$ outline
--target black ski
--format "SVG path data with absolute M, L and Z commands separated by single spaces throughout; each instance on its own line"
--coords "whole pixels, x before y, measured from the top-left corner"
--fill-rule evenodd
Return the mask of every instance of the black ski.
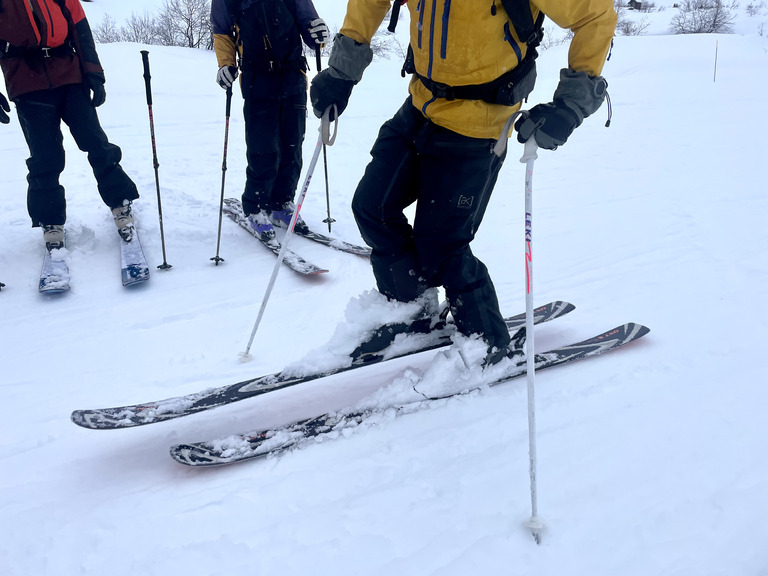
M 351 411 L 331 413 L 303 420 L 279 429 L 265 430 L 208 441 L 173 446 L 170 450 L 172 458 L 182 464 L 198 467 L 226 465 L 271 455 L 289 448 L 299 446 L 311 439 L 316 442 L 319 437 L 338 437 L 361 425 L 372 424 L 382 416 L 391 416 L 392 409 L 396 415 L 415 412 L 429 407 L 433 399 L 393 407 L 361 412 Z M 604 353 L 636 340 L 648 333 L 649 329 L 642 325 L 628 323 L 583 341 L 535 355 L 536 371 Z M 524 359 L 514 370 L 501 379 L 486 384 L 495 385 L 523 376 L 528 372 Z M 443 398 L 456 395 L 450 393 Z
M 281 253 L 282 246 L 279 241 L 275 238 L 268 242 L 263 240 L 250 226 L 239 201 L 232 199 L 224 199 L 223 211 L 234 221 L 249 232 L 252 235 L 265 247 L 270 251 L 277 256 Z M 293 270 L 304 275 L 311 275 L 323 273 L 327 273 L 327 270 L 309 262 L 291 250 L 286 249 L 284 255 L 283 263 Z
M 356 245 L 310 230 L 301 230 L 295 227 L 294 233 L 299 236 L 343 252 L 366 257 L 370 256 L 371 252 L 370 248 Z M 231 214 L 243 213 L 240 200 L 233 198 L 229 198 L 224 200 L 225 205 Z M 281 222 L 280 227 L 285 227 Z
M 354 358 L 351 365 L 337 368 L 326 372 L 298 377 L 277 373 L 183 396 L 159 401 L 104 409 L 76 410 L 71 415 L 72 422 L 80 426 L 92 429 L 113 429 L 134 427 L 179 418 L 306 382 L 315 380 L 364 366 L 379 363 L 389 358 L 384 355 L 385 349 L 378 354 L 366 354 Z M 535 309 L 534 321 L 538 324 L 560 317 L 574 310 L 574 306 L 568 302 L 555 301 Z M 435 349 L 450 344 L 450 338 L 455 328 L 451 323 L 439 333 L 434 333 L 435 338 L 428 343 L 400 355 L 399 357 Z M 506 319 L 507 325 L 510 331 L 515 331 L 525 324 L 525 314 L 520 314 Z

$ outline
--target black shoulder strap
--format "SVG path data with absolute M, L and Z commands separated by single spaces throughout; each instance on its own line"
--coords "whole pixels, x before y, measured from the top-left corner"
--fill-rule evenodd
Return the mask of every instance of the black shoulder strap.
M 544 13 L 540 12 L 535 22 L 534 21 L 529 0 L 501 0 L 501 3 L 511 22 L 519 39 L 525 42 L 530 48 L 536 48 L 541 42 L 543 38 L 543 27 Z
M 75 23 L 70 10 L 66 5 L 66 0 L 53 0 L 60 8 L 64 17 L 68 24 L 68 31 L 67 40 L 72 42 L 75 31 Z

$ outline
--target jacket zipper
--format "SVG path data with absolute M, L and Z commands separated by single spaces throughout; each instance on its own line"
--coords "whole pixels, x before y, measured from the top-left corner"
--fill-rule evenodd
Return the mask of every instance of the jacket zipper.
M 445 0 L 443 10 L 442 20 L 441 41 L 441 46 L 440 51 L 441 59 L 446 59 L 447 43 L 449 23 L 451 4 L 451 0 Z

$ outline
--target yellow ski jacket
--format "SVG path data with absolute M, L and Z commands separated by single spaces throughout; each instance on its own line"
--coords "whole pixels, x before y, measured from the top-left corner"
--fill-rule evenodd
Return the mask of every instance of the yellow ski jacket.
M 444 84 L 457 86 L 487 83 L 516 67 L 526 54 L 527 45 L 518 39 L 499 0 L 410 0 L 407 5 L 410 13 L 410 43 L 414 53 L 414 65 L 418 74 Z M 594 76 L 600 75 L 611 44 L 617 19 L 612 0 L 535 0 L 530 2 L 534 20 L 541 10 L 558 26 L 573 31 L 567 65 L 572 70 Z M 486 103 L 480 100 L 446 100 L 435 97 L 414 75 L 408 88 L 414 105 L 434 123 L 469 137 L 498 139 L 506 119 L 520 107 Z M 361 43 L 369 44 L 391 7 L 391 0 L 349 0 L 341 34 Z

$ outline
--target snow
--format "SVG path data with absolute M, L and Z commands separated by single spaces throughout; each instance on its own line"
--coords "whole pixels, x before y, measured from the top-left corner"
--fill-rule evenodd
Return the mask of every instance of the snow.
M 349 311 L 365 310 L 375 283 L 367 260 L 296 239 L 291 246 L 331 272 L 312 279 L 281 269 L 247 363 L 240 361 L 276 259 L 231 221 L 222 222 L 221 265 L 215 265 L 224 129 L 224 94 L 214 81 L 216 65 L 212 52 L 129 44 L 99 46 L 107 74 L 107 103 L 98 111 L 107 134 L 124 152 L 123 166 L 139 185 L 138 227 L 153 273 L 148 284 L 128 290 L 120 285 L 118 238 L 108 209 L 100 202 L 85 156 L 66 135 L 67 163 L 69 293 L 52 299 L 36 292 L 42 253 L 41 232 L 29 226 L 25 203 L 27 152 L 15 112 L 0 141 L 0 185 L 6 202 L 0 217 L 1 390 L 0 572 L 5 575 L 242 575 L 271 574 L 461 575 L 468 574 L 674 576 L 765 576 L 768 572 L 768 483 L 765 355 L 768 293 L 766 165 L 768 39 L 757 34 L 760 16 L 739 18 L 735 35 L 670 36 L 656 23 L 645 37 L 618 37 L 605 71 L 613 104 L 612 126 L 605 128 L 606 106 L 586 121 L 560 151 L 539 153 L 534 172 L 533 236 L 536 302 L 566 299 L 578 306 L 569 316 L 536 328 L 537 350 L 577 341 L 629 320 L 652 328 L 642 341 L 602 357 L 537 374 L 538 505 L 546 529 L 539 547 L 523 524 L 530 518 L 526 384 L 521 380 L 468 394 L 401 417 L 384 413 L 375 424 L 274 458 L 220 469 L 183 468 L 168 457 L 168 446 L 288 423 L 317 413 L 385 399 L 394 385 L 433 370 L 434 352 L 395 360 L 167 423 L 115 432 L 82 430 L 68 420 L 72 410 L 170 398 L 274 372 L 347 338 Z M 348 207 L 379 127 L 402 103 L 406 91 L 397 60 L 376 60 L 356 88 L 328 156 L 334 236 L 362 243 Z M 513 142 L 473 250 L 490 268 L 505 315 L 524 310 L 524 166 L 516 160 L 523 149 Z M 140 50 L 150 50 L 156 136 L 168 272 L 156 268 L 163 260 Z M 243 124 L 238 94 L 231 118 L 226 196 L 240 195 L 244 170 Z M 568 53 L 566 44 L 542 52 L 533 102 L 549 100 Z M 323 231 L 326 206 L 322 168 L 318 167 L 301 213 L 310 226 Z M 124 18 L 128 2 L 99 0 L 84 5 L 95 25 L 102 10 Z M 320 14 L 342 18 L 339 0 L 317 1 Z M 316 139 L 312 117 L 304 146 L 307 164 Z M 652 16 L 671 20 L 671 7 Z M 130 2 L 132 10 L 160 3 Z

